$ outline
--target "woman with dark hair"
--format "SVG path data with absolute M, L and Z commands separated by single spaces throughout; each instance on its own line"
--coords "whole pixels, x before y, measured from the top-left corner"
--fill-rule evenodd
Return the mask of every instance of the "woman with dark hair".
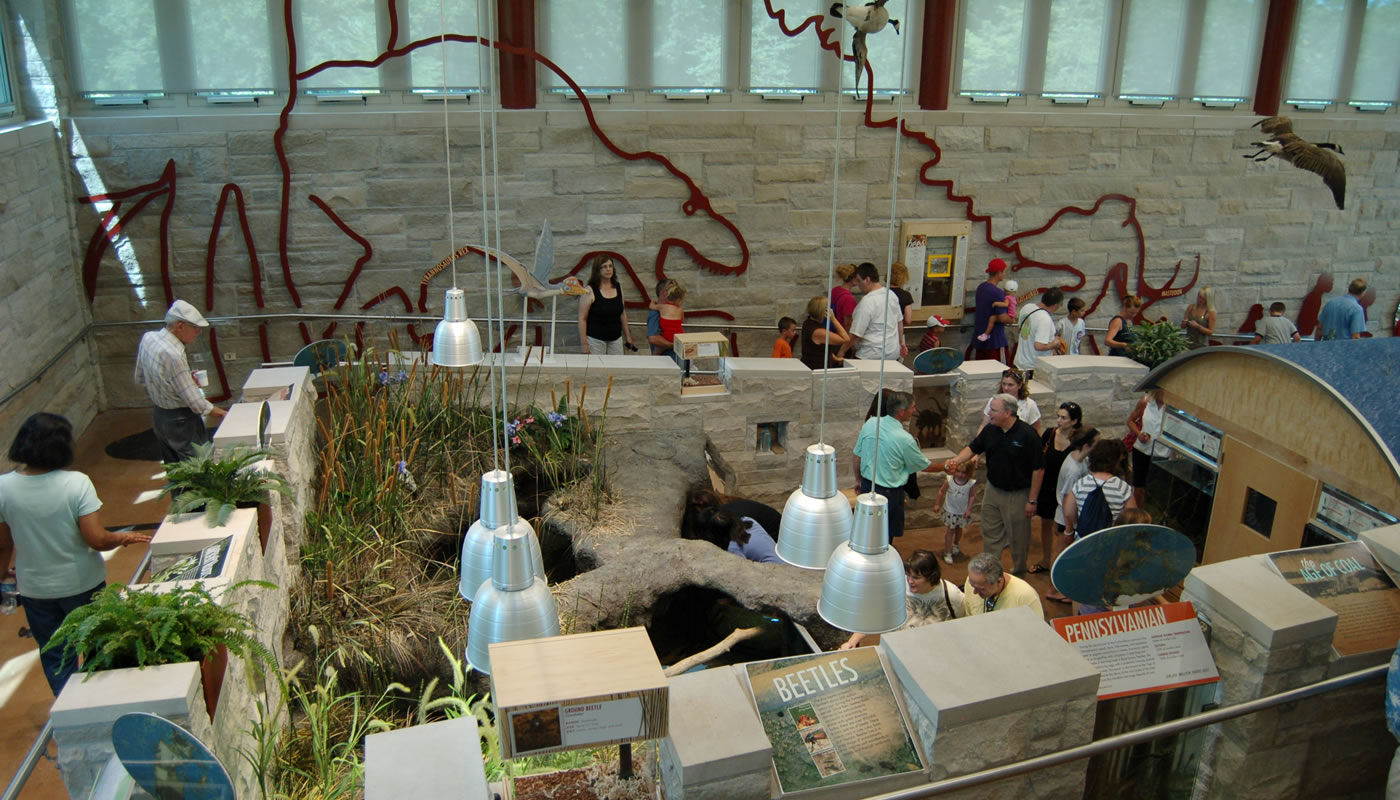
M 700 535 L 699 514 L 707 508 L 719 509 L 741 519 L 748 518 L 760 525 L 774 540 L 778 540 L 781 521 L 781 512 L 772 507 L 754 500 L 738 497 L 724 497 L 714 491 L 707 485 L 697 484 L 688 491 L 682 519 L 682 539 L 705 538 Z
M 905 572 L 907 585 L 906 599 L 907 619 L 901 629 L 916 627 L 953 619 L 958 616 L 958 609 L 962 609 L 964 597 L 962 590 L 954 584 L 942 578 L 939 560 L 936 554 L 926 549 L 914 550 L 905 563 Z M 877 644 L 880 636 L 854 633 L 839 649 L 851 649 L 863 644 L 872 645 Z
M 1062 465 L 1071 451 L 1071 445 L 1082 429 L 1082 410 L 1078 404 L 1068 401 L 1060 404 L 1056 414 L 1055 427 L 1043 433 L 1041 438 L 1045 459 L 1044 474 L 1037 500 L 1037 515 L 1040 519 L 1040 528 L 1042 547 L 1042 561 L 1028 568 L 1030 573 L 1046 572 L 1053 560 L 1055 517 L 1058 511 L 1058 499 L 1055 494 L 1058 475 Z
M 733 554 L 742 556 L 751 561 L 762 563 L 785 563 L 776 555 L 776 543 L 773 538 L 761 525 L 751 518 L 738 516 L 716 508 L 708 508 L 701 511 L 698 516 L 699 538 L 704 539 Z
M 581 352 L 585 354 L 610 355 L 622 355 L 624 339 L 628 347 L 635 349 L 628 324 L 615 264 L 611 256 L 599 255 L 592 260 L 588 285 L 591 292 L 580 297 L 578 322 Z
M 1068 454 L 1062 463 L 1055 484 L 1055 509 L 1054 524 L 1060 534 L 1058 543 L 1060 551 L 1073 542 L 1073 531 L 1066 528 L 1065 515 L 1066 501 L 1070 499 L 1070 491 L 1074 484 L 1088 472 L 1088 457 L 1099 437 L 1098 429 L 1092 427 L 1079 433 L 1070 445 Z M 1069 604 L 1071 600 L 1053 588 L 1046 596 L 1046 600 Z M 1053 555 L 1049 561 L 1053 567 L 1054 559 Z
M 41 666 L 56 697 L 77 665 L 64 658 L 60 649 L 44 652 L 44 647 L 70 611 L 89 603 L 93 594 L 105 586 L 106 571 L 103 559 L 97 551 L 151 541 L 147 534 L 109 532 L 102 526 L 97 513 L 102 505 L 88 476 L 67 469 L 75 458 L 71 424 L 62 416 L 40 412 L 27 418 L 14 438 L 7 457 L 19 466 L 13 471 L 0 476 L 0 565 L 7 569 L 14 556 L 20 602 L 41 653 Z
M 1126 508 L 1136 508 L 1132 486 L 1128 483 L 1129 469 L 1127 449 L 1120 439 L 1100 439 L 1089 452 L 1088 463 L 1089 472 L 1076 482 L 1064 498 L 1065 529 L 1070 532 L 1075 532 L 1078 518 L 1090 493 L 1101 486 L 1112 517 L 1117 517 Z
M 1132 320 L 1142 307 L 1142 299 L 1135 295 L 1127 295 L 1121 298 L 1121 312 L 1110 320 L 1105 337 L 1105 343 L 1108 348 L 1108 355 L 1125 357 L 1129 357 L 1129 347 L 1135 339 L 1136 334 L 1131 330 Z

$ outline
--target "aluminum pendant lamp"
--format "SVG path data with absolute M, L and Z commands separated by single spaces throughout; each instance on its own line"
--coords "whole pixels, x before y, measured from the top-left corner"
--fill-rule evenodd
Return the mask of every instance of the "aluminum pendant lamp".
M 872 492 L 858 496 L 851 541 L 838 545 L 828 562 L 817 610 L 822 619 L 839 629 L 868 634 L 889 632 L 903 626 L 907 616 L 905 596 L 907 586 L 902 559 L 888 541 L 888 499 Z
M 469 666 L 486 674 L 491 673 L 489 647 L 492 643 L 556 636 L 560 631 L 557 608 L 552 594 L 543 577 L 535 573 L 527 536 L 507 528 L 498 528 L 493 544 L 494 556 L 491 580 L 483 584 L 472 599 L 466 655 Z
M 471 366 L 480 363 L 483 357 L 482 341 L 478 328 L 467 316 L 464 290 L 456 288 L 446 289 L 443 319 L 437 324 L 433 338 L 432 361 L 438 366 L 455 368 Z
M 535 574 L 545 576 L 541 547 L 535 532 L 530 524 L 516 513 L 516 499 L 512 476 L 504 470 L 496 469 L 484 473 L 481 480 L 480 517 L 470 527 L 463 542 L 460 570 L 459 593 L 466 600 L 472 600 L 482 585 L 491 579 L 495 537 L 497 533 L 506 530 L 526 535 Z
M 835 449 L 830 445 L 819 443 L 807 447 L 802 485 L 788 497 L 784 507 L 776 553 L 786 563 L 806 569 L 825 569 L 831 555 L 838 545 L 848 540 L 852 528 L 853 516 L 849 501 L 838 491 Z

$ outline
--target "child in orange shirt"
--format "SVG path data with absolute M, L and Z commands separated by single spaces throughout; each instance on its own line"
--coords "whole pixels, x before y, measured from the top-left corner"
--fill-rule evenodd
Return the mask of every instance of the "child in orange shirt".
M 796 321 L 790 317 L 784 316 L 778 322 L 779 336 L 775 341 L 772 353 L 772 358 L 792 358 L 793 354 L 790 343 L 797 338 L 799 332 Z

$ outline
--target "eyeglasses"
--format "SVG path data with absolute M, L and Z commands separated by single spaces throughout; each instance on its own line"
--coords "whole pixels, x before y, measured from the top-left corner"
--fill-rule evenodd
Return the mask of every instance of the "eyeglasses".
M 1079 411 L 1080 407 L 1074 402 L 1066 401 L 1059 406 L 1059 409 L 1063 410 L 1072 411 Z

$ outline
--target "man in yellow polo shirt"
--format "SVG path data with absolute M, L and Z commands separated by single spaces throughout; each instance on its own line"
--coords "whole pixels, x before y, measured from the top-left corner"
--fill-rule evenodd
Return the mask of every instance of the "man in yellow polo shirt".
M 1044 612 L 1038 592 L 1026 581 L 1004 572 L 1000 559 L 1000 552 L 996 556 L 986 551 L 970 558 L 968 569 L 968 576 L 964 590 L 964 604 L 965 616 L 977 615 L 1022 606 L 1031 607 L 1044 618 Z

